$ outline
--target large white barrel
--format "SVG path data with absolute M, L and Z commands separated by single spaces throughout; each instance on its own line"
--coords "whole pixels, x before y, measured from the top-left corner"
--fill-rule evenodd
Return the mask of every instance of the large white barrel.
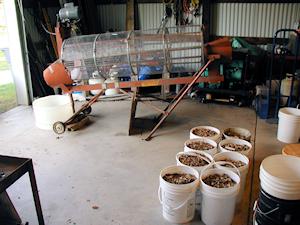
M 35 119 L 35 123 L 37 127 L 41 129 L 50 130 L 53 128 L 53 124 L 58 121 L 64 122 L 65 121 L 70 117 L 72 116 L 73 112 L 72 108 L 72 104 L 69 96 L 59 95 L 50 95 L 52 96 L 43 97 L 38 99 L 33 102 L 33 108 Z

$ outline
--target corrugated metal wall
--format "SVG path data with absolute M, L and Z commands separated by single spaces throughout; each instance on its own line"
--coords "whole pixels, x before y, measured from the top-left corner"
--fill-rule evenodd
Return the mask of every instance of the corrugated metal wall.
M 115 31 L 124 31 L 126 28 L 126 4 L 107 4 L 103 5 L 98 5 L 97 9 L 100 22 L 99 20 L 98 22 L 100 23 L 101 29 L 104 32 L 109 31 L 107 30 L 112 29 Z
M 115 31 L 122 31 L 126 29 L 126 4 L 106 4 L 104 5 L 98 5 L 99 22 L 103 31 L 107 31 L 108 29 L 112 29 Z M 157 29 L 159 26 L 164 15 L 164 8 L 162 3 L 150 3 L 148 4 L 138 4 L 138 9 L 140 29 L 142 30 L 153 29 Z M 197 17 L 193 17 L 193 25 L 197 25 L 201 24 L 202 20 L 201 16 Z M 167 27 L 172 27 L 176 26 L 174 16 L 168 21 Z
M 272 37 L 276 31 L 281 28 L 294 28 L 294 23 L 298 21 L 300 17 L 300 3 L 228 3 L 220 3 L 218 4 L 214 4 L 212 8 L 212 27 L 211 34 L 219 36 L 231 36 L 254 37 Z
M 140 29 L 144 30 L 149 29 L 154 29 L 158 28 L 161 22 L 164 15 L 164 7 L 162 3 L 154 4 L 148 3 L 150 4 L 139 4 L 138 7 L 139 19 L 140 25 Z M 197 17 L 193 17 L 192 22 L 192 24 L 197 25 L 201 25 L 202 23 L 202 18 L 203 17 L 199 16 Z M 172 16 L 172 17 L 169 22 L 168 21 L 167 27 L 175 27 L 176 25 L 174 16 Z
M 281 28 L 293 28 L 295 22 L 297 22 L 300 17 L 300 3 L 218 3 L 212 5 L 212 22 L 211 31 L 212 35 L 225 36 L 262 37 L 272 37 L 275 31 Z M 126 4 L 112 4 L 110 5 L 99 5 L 98 10 L 100 17 L 100 23 L 103 31 L 111 28 L 117 31 L 125 30 L 126 12 Z M 162 3 L 151 3 L 147 4 L 139 4 L 138 6 L 140 29 L 144 30 L 149 29 L 155 29 L 159 27 L 162 18 L 164 14 L 164 8 Z M 200 16 L 193 19 L 193 24 L 200 25 L 202 21 L 202 17 Z M 175 26 L 175 20 L 173 16 L 167 26 Z

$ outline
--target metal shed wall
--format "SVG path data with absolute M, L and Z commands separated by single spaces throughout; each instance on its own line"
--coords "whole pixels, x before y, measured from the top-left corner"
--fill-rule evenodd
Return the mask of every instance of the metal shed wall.
M 253 37 L 264 37 L 268 38 L 273 36 L 276 31 L 281 28 L 294 28 L 295 23 L 300 19 L 300 3 L 219 3 L 217 4 L 213 4 L 212 9 L 212 21 L 211 34 L 219 36 L 230 36 Z
M 109 31 L 107 30 L 111 29 L 115 31 L 124 31 L 126 28 L 126 4 L 107 4 L 103 5 L 98 5 L 97 8 L 98 13 L 99 17 L 98 17 L 100 21 L 97 22 L 100 23 L 101 30 L 104 32 Z
M 140 29 L 144 30 L 147 29 L 154 29 L 158 28 L 161 22 L 164 15 L 164 8 L 162 3 L 151 3 L 147 4 L 139 4 L 138 7 L 139 19 L 140 25 Z M 201 25 L 202 23 L 202 16 L 197 16 L 199 17 L 193 17 L 192 24 L 195 25 Z M 176 25 L 174 16 L 173 15 L 167 25 L 167 27 L 175 27 Z
M 108 29 L 112 29 L 115 31 L 122 31 L 126 29 L 126 4 L 105 4 L 103 5 L 98 5 L 98 8 L 97 8 L 101 27 L 102 31 L 107 31 Z M 154 29 L 158 28 L 164 15 L 164 8 L 162 3 L 142 3 L 138 5 L 139 24 L 141 30 Z M 193 19 L 193 25 L 200 25 L 202 22 L 202 17 L 200 16 Z M 176 26 L 174 16 L 170 20 L 167 25 L 168 27 L 172 27 Z

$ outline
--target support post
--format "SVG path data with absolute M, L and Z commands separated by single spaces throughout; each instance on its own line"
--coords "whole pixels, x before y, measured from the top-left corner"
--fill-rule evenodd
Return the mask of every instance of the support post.
M 127 31 L 132 30 L 130 31 L 134 30 L 135 26 L 134 28 L 134 10 L 135 12 L 134 7 L 135 9 L 134 4 L 135 6 L 134 1 L 135 0 L 127 0 L 126 9 L 126 29 Z
M 203 0 L 202 2 L 203 6 L 202 19 L 202 23 L 204 27 L 203 33 L 204 37 L 204 43 L 210 42 L 209 41 L 210 37 L 211 21 L 211 1 L 209 0 Z

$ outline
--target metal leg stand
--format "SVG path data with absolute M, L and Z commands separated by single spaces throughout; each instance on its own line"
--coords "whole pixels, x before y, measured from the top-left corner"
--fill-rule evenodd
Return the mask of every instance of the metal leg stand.
M 75 113 L 75 106 L 74 99 L 72 93 L 70 93 L 69 96 L 71 101 L 73 114 Z
M 39 223 L 39 225 L 45 225 L 44 220 L 42 212 L 42 210 L 38 193 L 37 183 L 36 182 L 33 166 L 32 161 L 28 168 L 30 181 L 33 195 L 36 211 Z
M 138 102 L 137 97 L 137 93 L 136 89 L 133 93 L 132 97 L 131 106 L 130 118 L 129 123 L 129 127 L 128 134 L 129 136 L 133 134 L 134 133 L 133 131 L 135 116 L 136 114 L 137 100 Z
M 195 73 L 194 78 L 192 81 L 182 92 L 180 91 L 177 96 L 175 96 L 176 101 L 175 101 L 169 105 L 165 111 L 165 112 L 158 123 L 157 124 L 152 130 L 148 136 L 144 139 L 147 141 L 151 140 L 152 135 L 155 133 L 155 132 L 165 120 L 175 108 L 183 98 L 187 92 L 188 92 L 201 76 L 204 72 L 205 70 L 213 60 L 214 59 L 210 59 L 201 69 L 201 70 Z

